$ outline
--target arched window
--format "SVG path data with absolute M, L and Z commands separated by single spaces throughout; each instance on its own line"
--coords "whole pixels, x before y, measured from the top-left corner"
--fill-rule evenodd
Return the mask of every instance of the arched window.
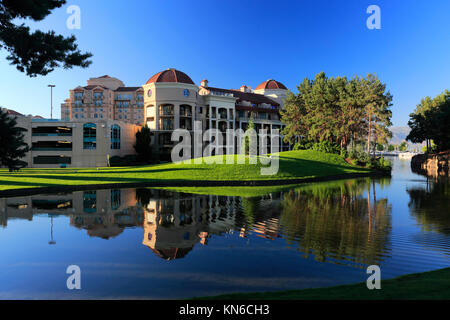
M 83 125 L 83 149 L 89 149 L 91 150 L 96 149 L 96 124 L 94 123 L 87 123 Z
M 113 124 L 111 128 L 111 149 L 117 150 L 115 149 L 120 149 L 120 126 L 117 125 L 117 124 Z

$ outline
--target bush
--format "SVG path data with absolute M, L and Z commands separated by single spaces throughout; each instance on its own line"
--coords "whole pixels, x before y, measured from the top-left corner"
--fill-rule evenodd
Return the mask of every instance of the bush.
M 305 139 L 304 139 L 300 142 L 295 144 L 293 148 L 293 150 L 308 150 L 312 148 L 313 144 L 314 143 Z
M 369 154 L 363 151 L 359 151 L 354 149 L 349 152 L 349 158 L 353 159 L 352 163 L 363 166 L 367 165 L 371 160 L 371 158 Z
M 369 154 L 365 152 L 359 152 L 358 155 L 358 161 L 364 164 L 366 164 L 370 162 L 371 160 L 371 158 Z
M 112 167 L 120 166 L 124 166 L 125 165 L 125 161 L 120 157 L 118 156 L 114 156 L 109 159 L 110 165 Z
M 320 141 L 322 142 L 315 143 L 313 144 L 312 149 L 313 150 L 328 153 L 335 154 L 339 154 L 341 153 L 341 149 L 340 146 L 337 145 L 328 141 Z
M 111 167 L 118 167 L 129 166 L 144 165 L 149 163 L 141 161 L 138 160 L 136 155 L 132 154 L 133 155 L 126 155 L 122 157 L 118 156 L 114 156 L 110 158 L 109 162 Z
M 374 169 L 385 171 L 391 171 L 392 167 L 391 161 L 384 159 L 384 157 L 379 157 L 381 158 L 373 158 L 368 162 L 366 166 L 369 168 Z
M 436 145 L 432 143 L 430 147 L 429 146 L 428 150 L 426 145 L 422 147 L 422 152 L 425 153 L 434 153 L 438 152 L 438 148 L 437 145 Z

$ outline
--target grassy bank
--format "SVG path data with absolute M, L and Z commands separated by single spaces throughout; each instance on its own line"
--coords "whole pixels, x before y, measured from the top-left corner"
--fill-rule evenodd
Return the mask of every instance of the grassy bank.
M 261 175 L 260 170 L 262 166 L 258 160 L 258 164 L 248 164 L 248 157 L 242 156 L 234 156 L 235 164 L 212 164 L 205 163 L 215 157 L 203 158 L 203 164 L 181 164 L 173 163 L 134 167 L 92 168 L 76 169 L 72 168 L 62 169 L 38 169 L 26 168 L 12 174 L 5 169 L 0 169 L 0 191 L 5 190 L 44 187 L 122 183 L 146 183 L 166 181 L 174 182 L 205 181 L 245 181 L 286 180 L 286 184 L 292 184 L 288 180 L 297 179 L 315 178 L 358 173 L 370 173 L 370 170 L 350 165 L 341 157 L 337 155 L 307 150 L 303 151 L 291 151 L 279 153 L 279 169 L 277 175 Z M 238 157 L 244 160 L 246 164 L 237 164 Z
M 209 297 L 195 298 L 202 300 L 232 300 L 236 299 L 243 300 L 424 300 L 446 300 L 450 299 L 450 268 L 435 271 L 413 274 L 387 280 L 381 280 L 381 290 L 371 290 L 367 289 L 366 283 L 362 283 L 351 285 L 338 286 L 334 287 L 276 292 L 250 293 L 231 294 Z

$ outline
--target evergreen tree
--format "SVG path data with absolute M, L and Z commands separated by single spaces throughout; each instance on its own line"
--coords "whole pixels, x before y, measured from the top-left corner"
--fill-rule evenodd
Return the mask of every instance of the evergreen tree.
M 9 54 L 6 59 L 20 71 L 32 77 L 39 75 L 45 75 L 52 71 L 57 67 L 62 67 L 66 69 L 78 66 L 85 68 L 92 64 L 88 59 L 93 55 L 89 53 L 81 53 L 77 46 L 75 36 L 65 37 L 58 35 L 53 31 L 43 32 L 39 30 L 31 32 L 29 27 L 23 24 L 17 25 L 13 23 L 16 19 L 30 19 L 34 21 L 40 21 L 50 14 L 53 9 L 60 8 L 67 0 L 0 0 L 0 49 L 5 49 Z
M 392 124 L 390 120 L 392 116 L 390 109 L 392 99 L 392 95 L 388 92 L 386 94 L 386 85 L 381 82 L 375 74 L 369 74 L 366 79 L 363 79 L 362 84 L 363 85 L 362 92 L 362 99 L 364 110 L 364 119 L 367 124 L 367 152 L 370 153 L 372 145 L 372 136 L 376 136 L 376 140 L 381 137 L 382 138 L 374 143 L 387 141 L 387 138 L 392 136 L 388 129 Z
M 249 155 L 251 149 L 252 143 L 255 143 L 252 139 L 251 133 L 250 135 L 245 136 L 244 143 L 244 149 L 245 155 Z M 251 112 L 249 122 L 246 131 L 246 133 L 248 133 L 255 129 L 254 120 L 254 116 Z
M 151 162 L 150 161 L 152 157 L 152 151 L 151 140 L 152 134 L 148 126 L 144 125 L 136 134 L 136 142 L 134 146 L 134 150 L 135 149 L 137 153 L 137 157 L 139 161 L 147 162 Z
M 427 97 L 421 100 L 420 104 L 416 108 L 414 112 L 410 114 L 410 119 L 408 123 L 411 129 L 409 134 L 406 139 L 414 143 L 420 143 L 426 140 L 426 150 L 432 150 L 431 145 L 431 139 L 435 143 L 437 151 L 441 151 L 450 149 L 450 126 L 448 125 L 450 122 L 450 90 L 446 90 L 434 98 Z
M 9 116 L 5 109 L 0 108 L 0 165 L 8 167 L 10 172 L 15 170 L 19 170 L 28 164 L 20 159 L 24 157 L 29 150 L 29 146 L 24 141 L 24 134 L 27 130 L 23 128 L 17 127 L 16 117 Z
M 314 80 L 305 79 L 297 88 L 298 94 L 288 92 L 285 102 L 285 108 L 281 111 L 282 121 L 286 125 L 282 132 L 286 142 L 294 143 L 303 138 L 315 143 L 322 142 L 336 145 L 343 149 L 352 143 L 366 139 L 368 151 L 376 147 L 376 143 L 385 144 L 391 135 L 388 129 L 391 124 L 390 120 L 392 116 L 390 109 L 392 98 L 389 92 L 385 92 L 386 88 L 375 75 L 370 74 L 365 78 L 356 76 L 349 80 L 345 77 L 329 78 L 322 72 L 315 76 Z

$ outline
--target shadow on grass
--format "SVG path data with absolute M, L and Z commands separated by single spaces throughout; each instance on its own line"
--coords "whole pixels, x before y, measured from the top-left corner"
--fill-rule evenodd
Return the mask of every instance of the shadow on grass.
M 107 170 L 81 170 L 76 174 L 77 169 L 65 169 L 61 170 L 45 169 L 37 169 L 26 170 L 22 173 L 0 173 L 0 184 L 4 187 L 11 186 L 27 188 L 35 187 L 78 186 L 130 183 L 171 183 L 175 182 L 195 184 L 212 182 L 213 180 L 221 184 L 229 182 L 231 187 L 237 183 L 254 181 L 260 183 L 266 181 L 275 185 L 290 184 L 291 179 L 301 180 L 306 178 L 323 177 L 330 176 L 330 177 L 356 173 L 360 174 L 371 173 L 370 169 L 349 166 L 340 164 L 332 164 L 314 160 L 300 159 L 288 157 L 281 157 L 279 174 L 264 176 L 255 174 L 244 175 L 237 178 L 231 174 L 234 170 L 232 165 L 229 169 L 230 174 L 223 170 L 219 170 L 217 175 L 215 170 L 210 170 L 204 165 L 193 167 L 168 168 L 154 169 L 150 166 L 143 166 L 141 171 L 138 167 L 123 171 L 105 168 Z M 201 178 L 193 172 L 205 170 L 205 174 Z M 153 177 L 157 173 L 163 173 L 163 177 Z M 135 176 L 125 176 L 131 173 Z M 9 178 L 2 181 L 2 177 Z

